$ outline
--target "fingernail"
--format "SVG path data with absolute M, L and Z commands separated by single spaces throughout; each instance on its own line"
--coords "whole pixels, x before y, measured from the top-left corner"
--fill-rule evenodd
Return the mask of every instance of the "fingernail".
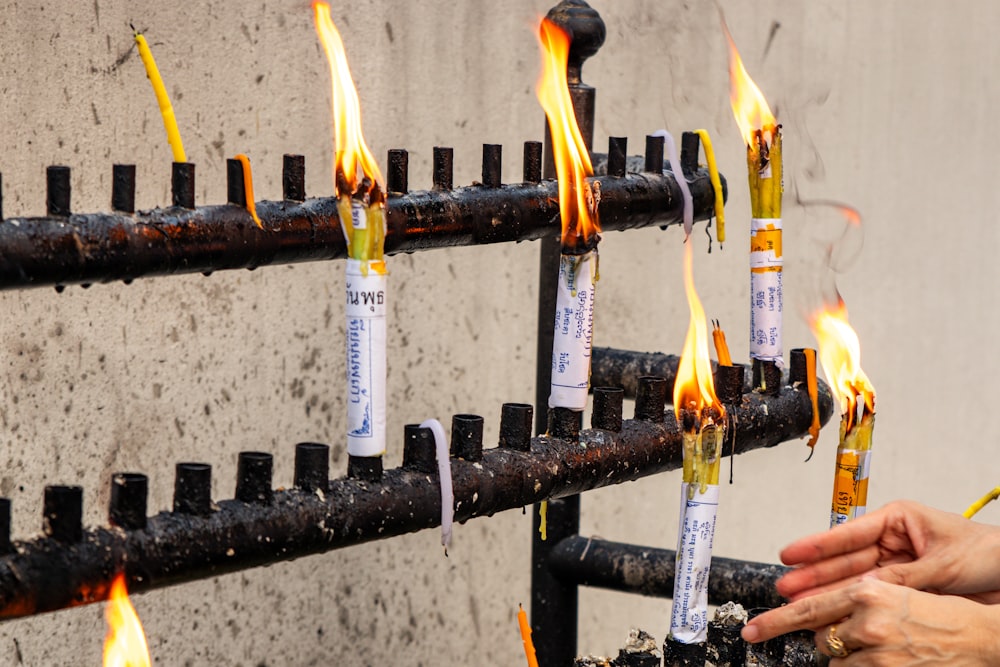
M 749 624 L 743 627 L 741 631 L 741 635 L 744 640 L 752 643 L 757 641 L 760 635 L 758 628 L 755 625 Z

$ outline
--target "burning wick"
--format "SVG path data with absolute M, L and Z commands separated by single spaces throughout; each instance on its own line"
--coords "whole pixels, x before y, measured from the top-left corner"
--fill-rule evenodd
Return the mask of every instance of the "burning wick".
M 365 143 L 361 126 L 360 102 L 351 74 L 342 40 L 331 18 L 329 5 L 324 2 L 313 2 L 317 32 L 330 65 L 332 81 L 332 100 L 336 146 L 334 168 L 335 191 L 339 199 L 338 211 L 350 258 L 361 261 L 364 274 L 370 269 L 385 273 L 383 260 L 385 228 L 383 179 L 376 161 Z
M 875 409 L 875 391 L 860 364 L 860 344 L 858 336 L 848 322 L 847 309 L 839 295 L 837 305 L 824 307 L 811 318 L 810 325 L 818 342 L 820 361 L 833 393 L 840 401 L 842 415 L 837 453 L 834 489 L 831 512 L 831 527 L 863 515 L 866 510 Z
M 538 662 L 536 657 L 535 650 L 531 636 L 531 630 L 527 615 L 522 606 L 519 603 L 518 621 L 520 632 L 528 666 L 531 667 L 538 667 Z
M 124 574 L 119 573 L 112 582 L 105 615 L 109 627 L 104 646 L 103 667 L 151 667 L 151 661 L 146 640 L 141 623 L 135 610 L 129 600 Z
M 707 589 L 719 492 L 719 474 L 726 429 L 726 412 L 715 393 L 708 347 L 708 331 L 704 311 L 694 286 L 692 244 L 685 243 L 684 280 L 690 312 L 690 322 L 676 376 L 673 399 L 676 419 L 682 433 L 683 453 L 683 478 L 681 498 L 681 517 L 677 549 L 678 559 L 675 576 L 670 636 L 673 641 L 686 644 L 705 642 L 707 635 L 708 611 Z
M 313 2 L 316 29 L 331 70 L 332 105 L 335 136 L 334 185 L 338 199 L 338 212 L 349 254 L 345 269 L 346 274 L 348 449 L 349 455 L 361 457 L 381 456 L 385 452 L 386 406 L 387 271 L 384 258 L 385 221 L 383 180 L 377 165 L 363 138 L 359 98 L 352 79 L 343 43 L 330 16 L 330 6 L 324 2 Z
M 167 135 L 168 142 L 172 150 L 174 162 L 183 163 L 187 161 L 173 108 L 157 66 L 148 44 L 143 34 L 135 30 L 134 26 L 130 26 L 134 32 L 134 38 L 148 78 L 153 88 L 160 109 Z
M 442 532 L 441 541 L 447 558 L 447 551 L 451 543 L 454 512 L 454 498 L 450 459 L 447 440 L 444 430 L 440 422 L 435 419 L 430 419 L 420 423 L 420 428 L 430 428 L 435 438 L 436 456 L 438 465 L 441 494 L 441 528 Z
M 732 108 L 747 148 L 747 163 L 752 212 L 750 250 L 751 284 L 750 356 L 754 359 L 782 362 L 782 315 L 783 307 L 782 274 L 783 267 L 781 207 L 782 199 L 782 130 L 760 90 L 747 73 L 724 20 L 722 26 L 729 44 L 729 62 Z
M 567 67 L 570 39 L 566 33 L 548 19 L 543 19 L 539 27 L 539 41 L 542 49 L 543 70 L 535 91 L 548 119 L 554 159 L 558 180 L 562 249 L 560 260 L 557 291 L 549 407 L 582 411 L 586 405 L 589 384 L 594 310 L 595 284 L 599 278 L 597 246 L 600 239 L 600 228 L 597 216 L 599 190 L 591 187 L 586 178 L 593 174 L 589 153 L 579 130 L 568 89 Z

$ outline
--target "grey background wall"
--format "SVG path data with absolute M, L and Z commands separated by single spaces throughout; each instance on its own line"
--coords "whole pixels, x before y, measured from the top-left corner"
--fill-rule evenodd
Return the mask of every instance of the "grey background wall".
M 721 1 L 749 69 L 785 123 L 786 185 L 806 198 L 843 200 L 861 209 L 867 227 L 863 251 L 840 281 L 880 401 L 870 505 L 908 496 L 957 512 L 1000 481 L 994 448 L 1000 426 L 990 416 L 1000 383 L 994 345 L 998 190 L 993 186 L 1000 91 L 993 78 L 1000 55 L 992 35 L 1000 4 L 966 0 L 941 8 L 928 0 L 868 2 Z M 290 484 L 293 443 L 309 439 L 332 444 L 337 475 L 347 466 L 343 443 L 341 265 L 322 263 L 67 289 L 0 293 L 0 494 L 13 498 L 16 536 L 37 535 L 44 484 L 83 484 L 88 524 L 103 523 L 109 474 L 134 469 L 151 474 L 151 511 L 169 506 L 174 462 L 204 459 L 215 466 L 215 497 L 232 496 L 237 451 L 253 448 L 276 453 L 276 484 Z M 43 214 L 45 165 L 72 165 L 75 210 L 107 210 L 112 162 L 138 163 L 137 205 L 147 209 L 169 202 L 169 153 L 158 111 L 133 45 L 130 21 L 145 30 L 171 93 L 189 158 L 197 163 L 199 203 L 225 200 L 224 159 L 242 151 L 253 158 L 258 198 L 279 198 L 281 153 L 304 153 L 310 195 L 332 193 L 328 75 L 305 2 L 50 2 L 0 2 L 0 161 L 6 216 Z M 445 559 L 432 531 L 138 596 L 135 600 L 157 665 L 521 664 L 514 613 L 527 600 L 530 518 L 516 511 L 458 526 L 450 558 Z M 543 115 L 532 93 L 539 63 L 532 27 L 551 3 L 358 0 L 334 6 L 361 98 L 367 139 L 381 160 L 392 146 L 410 149 L 411 189 L 429 187 L 431 147 L 454 145 L 457 185 L 478 178 L 481 143 L 503 143 L 506 180 L 520 179 L 520 142 L 542 139 Z M 493 443 L 501 402 L 533 399 L 536 245 L 524 244 L 427 253 L 391 259 L 390 466 L 400 462 L 402 424 L 464 412 L 483 413 Z M 593 1 L 609 28 L 605 47 L 584 67 L 584 79 L 598 89 L 595 145 L 626 134 L 635 153 L 652 130 L 709 128 L 730 183 L 729 244 L 708 256 L 701 224 L 694 237 L 698 288 L 710 317 L 722 319 L 737 360 L 747 357 L 747 199 L 742 145 L 729 109 L 725 45 L 713 6 L 675 0 Z M 716 543 L 718 555 L 773 561 L 781 544 L 826 526 L 836 435 L 829 426 L 809 464 L 804 444 L 792 443 L 737 459 L 734 485 L 724 487 Z M 595 340 L 598 345 L 678 352 L 688 323 L 680 272 L 682 233 L 674 229 L 609 234 L 603 242 Z M 665 475 L 584 497 L 583 532 L 614 539 L 673 548 L 679 476 Z M 0 665 L 99 665 L 104 624 L 100 605 L 0 625 Z M 663 638 L 671 602 L 586 590 L 581 596 L 581 652 L 612 652 L 636 624 Z M 786 197 L 787 347 L 814 344 L 799 312 L 824 267 L 816 257 L 827 213 L 792 205 Z M 988 508 L 981 519 L 997 521 L 1000 509 Z

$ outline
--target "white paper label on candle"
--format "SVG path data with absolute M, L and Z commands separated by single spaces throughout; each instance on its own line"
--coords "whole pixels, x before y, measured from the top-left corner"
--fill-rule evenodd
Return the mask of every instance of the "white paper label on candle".
M 783 258 L 782 253 L 782 222 L 780 218 L 760 219 L 751 220 L 750 266 L 751 270 L 750 356 L 755 359 L 781 361 L 782 353 L 782 312 L 783 308 L 782 279 Z
M 367 214 L 366 207 L 360 202 L 352 199 L 351 206 L 352 227 L 357 230 L 362 230 L 367 228 Z
M 387 276 L 370 268 L 366 275 L 362 275 L 362 261 L 348 259 L 346 269 L 347 378 L 347 437 L 349 454 L 357 456 L 378 456 L 385 452 L 386 409 L 386 298 Z
M 554 336 L 549 406 L 583 410 L 586 405 L 590 375 L 595 285 L 598 262 L 597 249 L 580 256 L 561 255 L 560 259 L 554 329 Z
M 681 489 L 681 513 L 678 535 L 677 552 L 670 635 L 674 641 L 687 644 L 703 642 L 707 639 L 708 609 L 707 590 L 719 493 L 719 485 L 708 485 L 704 494 L 700 493 L 698 485 L 683 483 Z M 692 498 L 688 497 L 691 486 L 693 491 Z
M 862 516 L 866 513 L 867 491 L 871 457 L 871 450 L 838 449 L 834 489 L 831 512 L 831 527 L 841 524 L 858 517 Z

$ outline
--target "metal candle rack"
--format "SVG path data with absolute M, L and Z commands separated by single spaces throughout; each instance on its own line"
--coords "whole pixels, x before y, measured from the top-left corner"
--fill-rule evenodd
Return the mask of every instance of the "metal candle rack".
M 577 587 L 584 584 L 669 597 L 673 552 L 634 547 L 580 537 L 578 493 L 682 467 L 679 428 L 665 406 L 677 358 L 595 348 L 593 428 L 582 429 L 580 413 L 547 409 L 559 243 L 557 186 L 550 152 L 538 142 L 524 143 L 523 183 L 502 184 L 499 145 L 484 145 L 482 183 L 453 188 L 451 148 L 434 148 L 432 190 L 409 193 L 407 151 L 389 150 L 386 254 L 445 247 L 528 240 L 541 240 L 536 406 L 508 403 L 501 410 L 499 447 L 484 449 L 482 416 L 454 415 L 451 448 L 457 521 L 548 500 L 548 541 L 539 541 L 537 508 L 533 530 L 531 621 L 540 662 L 546 666 L 571 665 L 576 654 Z M 273 490 L 271 453 L 241 452 L 234 499 L 212 502 L 210 464 L 197 462 L 177 463 L 173 510 L 147 517 L 147 477 L 136 472 L 112 475 L 108 526 L 83 530 L 81 487 L 49 486 L 44 493 L 43 536 L 29 541 L 10 541 L 11 500 L 0 498 L 0 619 L 24 616 L 106 599 L 112 578 L 123 571 L 131 591 L 142 591 L 438 526 L 440 511 L 434 448 L 430 430 L 411 425 L 405 428 L 403 466 L 383 472 L 381 459 L 349 458 L 347 476 L 330 481 L 328 445 L 315 443 L 296 444 L 294 489 Z M 334 198 L 305 198 L 303 156 L 284 156 L 282 201 L 256 202 L 261 229 L 248 212 L 241 165 L 229 161 L 227 205 L 195 206 L 195 165 L 175 162 L 172 173 L 172 207 L 135 212 L 135 166 L 114 165 L 111 213 L 73 214 L 68 167 L 48 168 L 46 217 L 3 219 L 0 191 L 0 289 L 126 281 L 145 277 L 344 258 L 346 249 Z M 684 205 L 674 172 L 664 169 L 662 138 L 647 137 L 644 157 L 627 158 L 625 138 L 611 137 L 606 155 L 595 155 L 601 194 L 598 212 L 604 231 L 680 224 Z M 768 393 L 752 392 L 743 366 L 718 369 L 717 385 L 730 414 L 729 455 L 802 437 L 812 421 L 812 407 L 804 389 L 805 355 L 792 353 L 789 376 L 771 375 Z M 582 0 L 565 0 L 548 14 L 574 36 L 567 76 L 578 122 L 588 147 L 593 143 L 594 90 L 580 81 L 581 64 L 604 43 L 604 23 Z M 714 558 L 710 602 L 735 599 L 749 606 L 773 606 L 778 567 Z M 712 215 L 714 195 L 706 169 L 698 168 L 698 136 L 685 132 L 680 165 L 693 197 L 695 221 Z M 833 399 L 820 382 L 819 405 L 823 423 L 833 414 Z M 636 398 L 634 419 L 622 418 L 622 399 Z

